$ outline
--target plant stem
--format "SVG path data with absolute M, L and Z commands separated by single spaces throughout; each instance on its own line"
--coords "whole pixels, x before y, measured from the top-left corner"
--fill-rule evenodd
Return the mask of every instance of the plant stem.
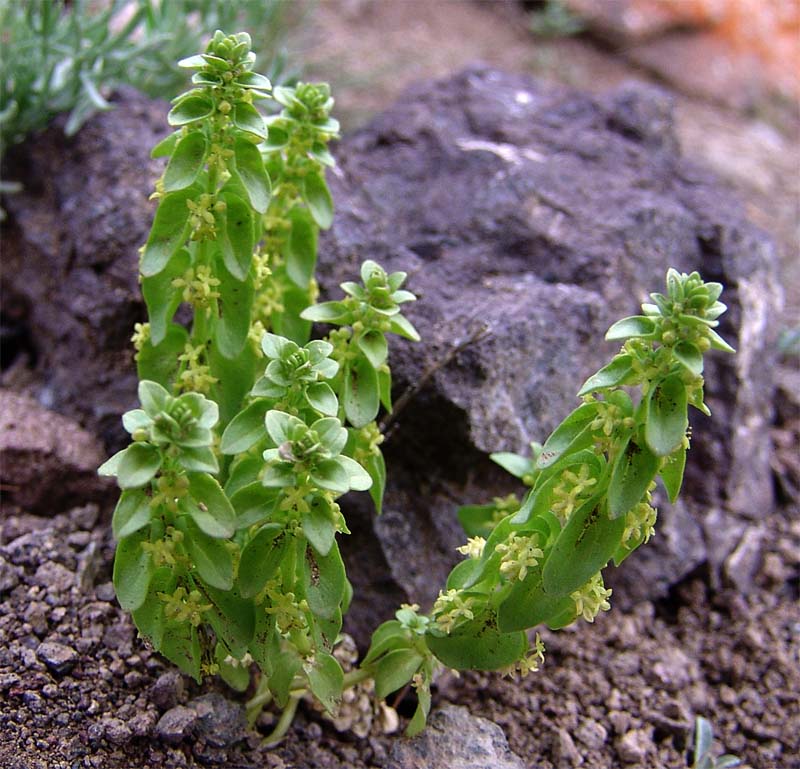
M 273 730 L 261 743 L 262 747 L 271 747 L 277 745 L 283 738 L 291 725 L 299 703 L 301 695 L 292 695 L 278 722 Z

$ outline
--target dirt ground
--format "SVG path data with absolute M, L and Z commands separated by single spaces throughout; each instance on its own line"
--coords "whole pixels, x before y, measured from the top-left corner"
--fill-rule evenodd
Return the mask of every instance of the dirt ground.
M 694 715 L 705 715 L 714 724 L 717 746 L 740 756 L 753 769 L 800 768 L 800 523 L 795 470 L 799 422 L 796 402 L 776 431 L 776 481 L 782 493 L 782 508 L 763 522 L 757 548 L 740 552 L 740 572 L 720 576 L 703 568 L 675 588 L 668 599 L 601 616 L 594 624 L 543 635 L 549 654 L 542 672 L 517 681 L 481 674 L 442 677 L 433 703 L 455 702 L 498 723 L 528 769 L 640 767 L 687 768 L 687 747 Z M 258 734 L 225 746 L 202 734 L 190 744 L 172 745 L 152 739 L 153 726 L 166 710 L 203 692 L 184 682 L 159 701 L 152 694 L 168 667 L 137 638 L 129 618 L 117 608 L 109 582 L 113 552 L 106 511 L 84 508 L 52 520 L 12 515 L 0 521 L 0 581 L 10 585 L 0 606 L 0 766 L 15 769 L 178 767 L 203 766 L 345 769 L 389 767 L 393 737 L 374 733 L 367 740 L 337 733 L 312 710 L 302 710 L 285 743 L 270 752 L 258 748 Z M 537 40 L 530 35 L 524 10 L 517 3 L 462 0 L 321 0 L 309 17 L 312 27 L 295 45 L 310 75 L 331 81 L 345 131 L 354 129 L 393 100 L 412 81 L 448 74 L 477 59 L 510 71 L 529 73 L 596 93 L 634 77 L 670 84 L 616 52 L 587 39 Z M 712 167 L 744 200 L 751 218 L 774 236 L 781 253 L 787 297 L 780 330 L 800 324 L 800 151 L 796 108 L 764 98 L 762 109 L 742 112 L 714 100 L 675 92 L 677 124 L 684 153 Z M 82 659 L 42 662 L 36 650 L 47 633 L 80 650 Z M 50 573 L 39 565 L 49 559 Z

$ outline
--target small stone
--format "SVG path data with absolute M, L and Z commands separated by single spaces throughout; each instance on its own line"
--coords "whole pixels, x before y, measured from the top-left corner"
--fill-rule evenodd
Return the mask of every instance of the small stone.
M 125 722 L 118 718 L 107 718 L 102 721 L 104 731 L 104 735 L 108 741 L 115 745 L 122 745 L 130 741 L 132 734 L 131 730 Z
M 151 710 L 138 713 L 129 721 L 129 726 L 133 735 L 140 737 L 144 737 L 150 734 L 156 723 L 156 714 Z
M 12 565 L 4 558 L 0 555 L 0 595 L 10 591 L 19 584 L 20 578 L 20 570 Z
M 697 680 L 699 676 L 696 663 L 692 660 L 680 649 L 675 647 L 666 646 L 659 650 L 653 664 L 647 668 L 646 677 L 650 683 L 656 684 L 660 687 L 673 692 L 685 690 L 691 683 Z
M 524 769 L 524 762 L 511 751 L 501 728 L 489 720 L 471 715 L 466 708 L 446 704 L 434 712 L 429 719 L 427 727 L 421 734 L 411 739 L 398 739 L 393 743 L 387 765 L 395 769 L 432 769 L 437 766 L 449 769 L 481 769 L 488 767 L 495 769 Z
M 22 699 L 26 706 L 34 713 L 42 712 L 45 708 L 45 704 L 43 699 L 37 692 L 27 691 L 22 694 Z
M 189 707 L 195 710 L 199 719 L 197 726 L 196 733 L 204 737 L 209 744 L 215 747 L 226 747 L 243 738 L 246 725 L 244 710 L 241 706 L 228 700 L 219 693 L 210 693 L 194 699 L 189 703 Z
M 752 527 L 747 529 L 734 550 L 726 560 L 724 566 L 725 576 L 737 589 L 740 594 L 745 595 L 753 589 L 753 582 L 761 563 L 764 534 L 760 528 Z
M 14 673 L 0 673 L 0 691 L 4 691 L 16 685 L 20 682 L 20 676 Z
M 56 593 L 65 593 L 76 585 L 76 575 L 71 571 L 59 563 L 51 562 L 45 562 L 39 566 L 33 578 L 35 583 Z
M 62 675 L 69 672 L 74 666 L 78 659 L 78 654 L 73 648 L 57 642 L 49 641 L 45 641 L 38 646 L 36 652 L 40 660 L 54 673 L 58 675 Z
M 179 704 L 167 711 L 159 720 L 155 728 L 156 736 L 169 744 L 176 745 L 186 738 L 192 735 L 199 718 L 197 711 Z
M 95 587 L 95 594 L 98 600 L 106 602 L 112 602 L 115 598 L 115 591 L 112 582 L 106 582 Z
M 555 736 L 553 748 L 554 754 L 558 766 L 579 766 L 583 763 L 583 759 L 570 734 L 564 729 L 559 729 Z
M 642 763 L 648 754 L 654 747 L 653 741 L 648 731 L 641 729 L 630 730 L 617 741 L 616 746 L 617 752 L 621 760 L 626 763 Z
M 48 629 L 48 625 L 46 613 L 48 609 L 47 605 L 41 602 L 35 602 L 28 605 L 24 612 L 23 616 L 26 622 L 30 623 L 33 632 L 38 636 L 42 636 L 46 634 Z
M 159 676 L 151 688 L 150 693 L 150 699 L 156 706 L 163 710 L 167 710 L 174 707 L 184 697 L 184 684 L 181 675 L 175 671 L 169 671 Z
M 575 736 L 582 744 L 591 749 L 597 749 L 603 746 L 607 740 L 608 734 L 607 729 L 601 724 L 591 719 L 583 719 L 577 730 L 575 732 Z

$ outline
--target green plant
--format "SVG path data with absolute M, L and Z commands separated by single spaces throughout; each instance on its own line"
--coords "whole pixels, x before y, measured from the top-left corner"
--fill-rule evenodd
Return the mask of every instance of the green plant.
M 198 49 L 205 29 L 233 25 L 240 19 L 251 28 L 264 30 L 260 41 L 273 62 L 274 75 L 283 62 L 279 50 L 288 25 L 285 3 L 274 0 L 161 0 L 110 0 L 100 3 L 83 0 L 0 0 L 0 28 L 2 32 L 0 91 L 0 154 L 32 132 L 43 129 L 56 114 L 70 112 L 64 130 L 71 136 L 96 111 L 111 108 L 106 98 L 111 90 L 123 83 L 132 85 L 155 97 L 174 92 L 185 84 L 183 76 L 173 68 L 174 61 Z
M 731 769 L 742 765 L 741 760 L 731 754 L 727 754 L 714 758 L 712 754 L 713 732 L 711 724 L 707 719 L 697 716 L 695 723 L 694 744 L 692 769 Z
M 215 33 L 204 54 L 180 62 L 194 73 L 194 88 L 176 99 L 167 119 L 177 130 L 152 151 L 169 159 L 154 196 L 159 201 L 150 235 L 142 249 L 140 268 L 149 321 L 134 333 L 141 405 L 122 419 L 134 442 L 100 467 L 101 474 L 116 475 L 122 493 L 112 521 L 118 543 L 113 578 L 120 603 L 158 650 L 194 678 L 217 672 L 235 689 L 248 689 L 252 661 L 260 671 L 250 715 L 272 701 L 284 710 L 270 741 L 282 737 L 301 698 L 309 694 L 332 712 L 346 687 L 373 682 L 378 699 L 411 683 L 420 702 L 408 730 L 417 733 L 425 724 L 436 666 L 526 672 L 538 669 L 545 649 L 537 635 L 531 647 L 526 631 L 542 623 L 558 628 L 609 608 L 601 572 L 610 559 L 619 563 L 652 534 L 656 511 L 648 503 L 658 475 L 673 500 L 681 487 L 687 442 L 687 405 L 703 409 L 703 353 L 729 347 L 713 330 L 722 311 L 720 285 L 669 270 L 666 295 L 654 294 L 643 315 L 624 319 L 610 329 L 608 339 L 626 340 L 619 354 L 580 388 L 583 402 L 528 459 L 506 454 L 497 458 L 531 487 L 521 506 L 510 501 L 460 511 L 470 541 L 460 549 L 468 558 L 455 567 L 429 614 L 407 605 L 377 629 L 361 666 L 345 671 L 335 653 L 351 594 L 336 536 L 349 533 L 338 500 L 345 492 L 369 490 L 380 513 L 386 476 L 376 415 L 392 408 L 387 333 L 417 341 L 418 334 L 401 310 L 416 297 L 404 288 L 405 272 L 388 273 L 372 260 L 363 263 L 360 283 L 345 282 L 343 299 L 316 304 L 317 231 L 330 226 L 334 213 L 324 171 L 335 163 L 325 145 L 339 132 L 327 85 L 274 86 L 254 71 L 249 36 Z M 266 120 L 255 106 L 272 97 L 283 109 Z M 188 328 L 173 320 L 179 304 L 188 304 L 193 317 Z M 333 326 L 326 338 L 309 341 L 312 321 Z

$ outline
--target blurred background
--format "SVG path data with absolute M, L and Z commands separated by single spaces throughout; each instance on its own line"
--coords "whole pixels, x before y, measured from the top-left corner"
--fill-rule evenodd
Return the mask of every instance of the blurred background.
M 337 102 L 336 114 L 346 132 L 359 128 L 415 81 L 445 76 L 477 61 L 598 94 L 632 78 L 659 84 L 675 94 L 677 130 L 685 154 L 713 168 L 742 198 L 751 219 L 775 236 L 783 256 L 788 293 L 786 332 L 800 326 L 800 112 L 800 0 L 0 0 L 0 153 L 66 112 L 65 131 L 73 134 L 94 111 L 110 108 L 114 90 L 127 83 L 155 97 L 168 98 L 186 85 L 173 62 L 198 50 L 214 28 L 249 30 L 259 53 L 258 69 L 278 81 L 321 79 L 331 82 Z M 2 191 L 13 189 L 13 181 L 1 181 Z

